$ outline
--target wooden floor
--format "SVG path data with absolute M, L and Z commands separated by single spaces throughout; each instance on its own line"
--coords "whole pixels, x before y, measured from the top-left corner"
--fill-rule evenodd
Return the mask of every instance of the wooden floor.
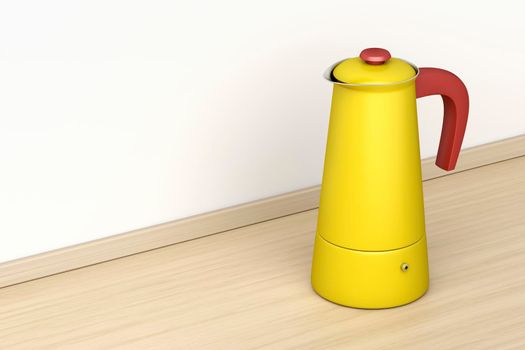
M 317 211 L 313 210 L 140 254 L 0 289 L 0 349 L 332 349 L 525 349 L 525 156 L 424 182 L 431 279 L 430 291 L 421 299 L 404 307 L 373 311 L 345 308 L 322 299 L 311 290 L 309 279 L 312 248 Z

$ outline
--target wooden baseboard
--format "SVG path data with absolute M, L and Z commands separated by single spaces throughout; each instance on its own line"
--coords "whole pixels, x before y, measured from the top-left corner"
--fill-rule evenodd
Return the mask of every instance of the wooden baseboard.
M 525 135 L 522 135 L 510 138 L 469 148 L 462 150 L 455 169 L 448 172 L 435 166 L 435 157 L 424 159 L 422 161 L 422 176 L 424 181 L 439 177 L 444 176 L 490 164 L 518 157 L 525 156 Z
M 0 264 L 0 287 L 6 286 L 126 256 L 205 236 L 210 235 L 312 209 L 318 206 L 320 185 L 301 190 L 179 220 L 64 248 Z M 434 165 L 435 158 L 422 159 L 423 181 L 510 159 L 525 155 L 525 135 L 516 137 L 463 150 L 455 171 L 449 172 L 442 171 Z

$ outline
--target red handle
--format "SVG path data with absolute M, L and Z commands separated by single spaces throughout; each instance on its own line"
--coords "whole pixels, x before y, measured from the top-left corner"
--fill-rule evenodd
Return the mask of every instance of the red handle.
M 420 68 L 418 77 L 416 79 L 416 98 L 438 94 L 442 96 L 444 105 L 444 117 L 440 142 L 436 161 L 436 165 L 445 170 L 452 170 L 455 168 L 461 147 L 467 123 L 469 107 L 469 98 L 467 90 L 464 84 L 457 76 L 450 72 L 445 70 L 434 68 Z

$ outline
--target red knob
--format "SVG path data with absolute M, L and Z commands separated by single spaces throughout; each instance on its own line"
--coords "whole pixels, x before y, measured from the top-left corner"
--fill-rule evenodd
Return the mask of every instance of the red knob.
M 386 63 L 391 57 L 391 55 L 388 50 L 380 48 L 367 48 L 360 53 L 360 58 L 368 64 L 375 65 L 380 65 Z

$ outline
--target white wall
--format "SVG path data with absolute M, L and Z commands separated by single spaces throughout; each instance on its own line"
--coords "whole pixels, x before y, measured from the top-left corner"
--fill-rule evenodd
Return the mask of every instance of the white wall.
M 446 68 L 458 74 L 471 91 L 471 116 L 464 145 L 468 147 L 525 133 L 525 116 L 523 111 L 525 62 L 523 10 L 519 2 L 476 2 L 444 1 L 277 1 L 47 1 L 3 1 L 0 11 L 0 262 L 302 188 L 320 183 L 329 110 L 331 86 L 320 77 L 325 68 L 337 60 L 356 55 L 365 47 L 379 46 L 418 65 Z M 443 112 L 439 96 L 418 101 L 423 158 L 436 154 Z

